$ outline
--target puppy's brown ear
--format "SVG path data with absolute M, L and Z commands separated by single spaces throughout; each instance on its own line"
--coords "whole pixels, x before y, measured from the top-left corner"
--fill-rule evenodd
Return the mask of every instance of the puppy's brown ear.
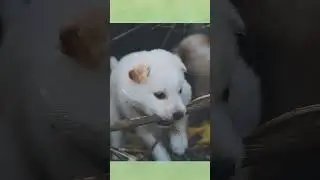
M 134 68 L 129 71 L 128 75 L 131 80 L 136 83 L 140 84 L 144 83 L 147 79 L 150 73 L 150 67 L 146 66 L 148 65 L 141 64 Z
M 88 68 L 92 68 L 99 67 L 102 61 L 106 59 L 107 43 L 106 44 L 108 31 L 106 20 L 106 16 L 104 12 L 94 11 L 96 12 L 91 12 L 78 19 L 75 19 L 73 23 L 65 27 L 61 28 L 60 33 L 60 44 L 61 52 L 66 55 L 70 57 L 80 64 Z

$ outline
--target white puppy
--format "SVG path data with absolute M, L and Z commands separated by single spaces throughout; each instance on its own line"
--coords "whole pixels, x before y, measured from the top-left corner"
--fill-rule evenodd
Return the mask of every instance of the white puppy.
M 161 125 L 167 125 L 173 123 L 175 127 L 175 131 L 171 131 L 169 135 L 172 150 L 178 154 L 183 154 L 188 146 L 186 106 L 191 99 L 191 87 L 185 79 L 184 74 L 186 68 L 179 57 L 167 51 L 160 49 L 155 50 L 136 52 L 124 56 L 119 62 L 113 58 L 111 60 L 111 66 L 112 70 L 110 80 L 110 104 L 116 107 L 111 114 L 111 124 L 119 120 L 118 117 L 122 116 L 126 118 L 133 118 L 144 114 L 149 116 L 154 115 L 161 117 L 162 121 Z M 145 127 L 139 127 L 135 129 L 137 134 L 141 138 L 150 149 L 157 141 L 153 134 Z M 155 160 L 164 161 L 169 161 L 170 157 L 161 143 L 158 143 L 153 150 L 153 155 Z M 116 132 L 111 134 L 111 145 L 116 147 L 120 146 L 121 132 Z

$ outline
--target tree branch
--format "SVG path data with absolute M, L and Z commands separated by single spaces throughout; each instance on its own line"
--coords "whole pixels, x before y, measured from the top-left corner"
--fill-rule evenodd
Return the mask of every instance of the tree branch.
M 154 116 L 144 116 L 136 118 L 130 119 L 124 119 L 119 121 L 114 125 L 110 127 L 110 132 L 135 128 L 139 126 L 145 125 L 153 123 L 157 123 L 157 122 L 161 121 L 161 118 L 156 115 L 152 115 Z M 197 98 L 191 101 L 191 102 L 187 107 L 187 112 L 188 114 L 196 112 L 200 110 L 209 106 L 210 104 L 210 94 L 209 94 Z

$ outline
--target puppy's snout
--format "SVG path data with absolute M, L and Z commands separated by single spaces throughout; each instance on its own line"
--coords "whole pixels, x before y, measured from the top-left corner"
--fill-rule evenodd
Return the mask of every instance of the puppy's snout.
M 184 117 L 184 112 L 180 111 L 176 111 L 178 112 L 173 113 L 172 118 L 174 120 L 179 120 Z

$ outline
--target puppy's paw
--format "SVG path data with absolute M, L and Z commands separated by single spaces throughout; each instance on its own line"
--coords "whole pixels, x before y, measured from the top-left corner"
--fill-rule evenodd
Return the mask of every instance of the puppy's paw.
M 171 161 L 171 159 L 165 148 L 163 147 L 161 143 L 159 143 L 154 147 L 153 151 L 153 155 L 156 161 Z
M 183 155 L 188 147 L 188 140 L 187 133 L 183 132 L 173 132 L 175 133 L 171 133 L 170 138 L 171 147 L 173 152 L 179 155 Z

